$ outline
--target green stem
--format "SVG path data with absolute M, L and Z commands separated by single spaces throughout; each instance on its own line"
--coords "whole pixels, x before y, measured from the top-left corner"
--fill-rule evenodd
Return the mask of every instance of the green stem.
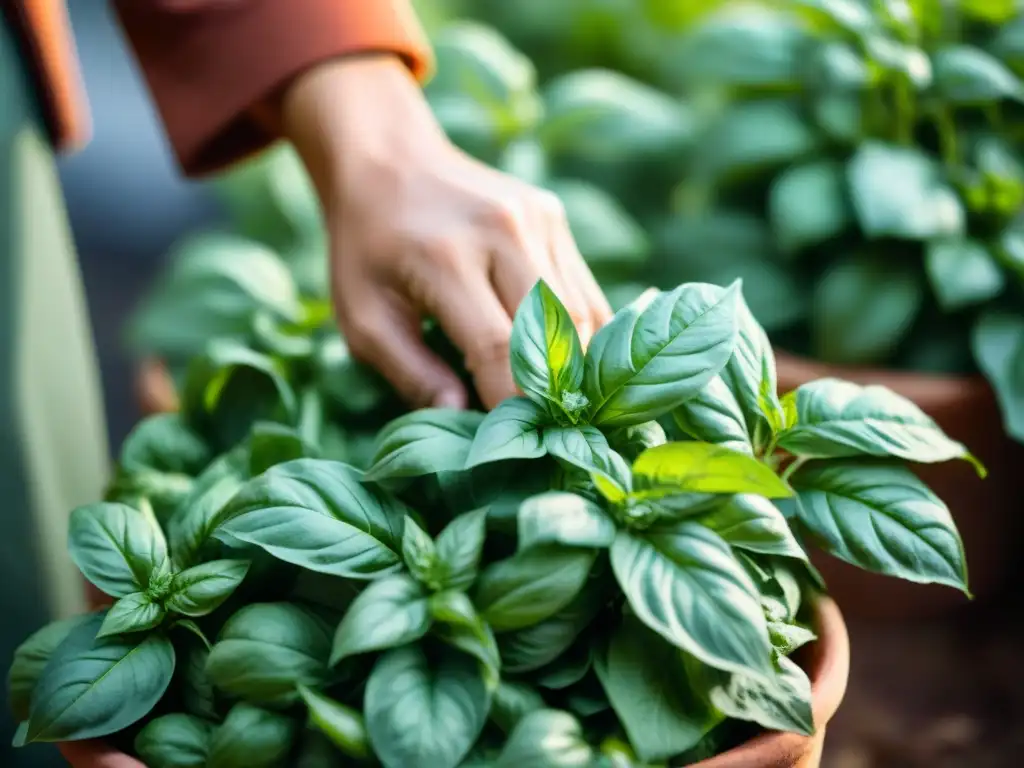
M 781 476 L 781 479 L 788 482 L 794 473 L 809 460 L 809 457 L 797 457 L 786 467 Z
M 945 105 L 937 107 L 935 114 L 935 120 L 938 130 L 943 162 L 949 167 L 959 167 L 959 150 L 957 140 L 957 133 L 953 110 Z
M 899 75 L 897 80 L 895 96 L 896 102 L 896 111 L 897 139 L 899 143 L 912 146 L 915 120 L 914 102 L 910 83 L 907 77 Z

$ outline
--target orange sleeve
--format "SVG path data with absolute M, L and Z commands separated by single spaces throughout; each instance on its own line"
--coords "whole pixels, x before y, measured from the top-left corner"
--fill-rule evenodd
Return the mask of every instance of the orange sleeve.
M 195 176 L 217 170 L 264 147 L 276 138 L 252 114 L 252 108 L 300 72 L 323 60 L 354 53 L 392 52 L 402 57 L 421 80 L 431 67 L 429 47 L 409 0 L 115 0 L 114 4 L 144 74 L 174 150 L 185 173 Z

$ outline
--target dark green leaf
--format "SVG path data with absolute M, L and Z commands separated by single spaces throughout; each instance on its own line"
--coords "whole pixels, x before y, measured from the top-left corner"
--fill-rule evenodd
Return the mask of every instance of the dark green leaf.
M 1008 433 L 1019 441 L 1024 441 L 1024 318 L 1015 313 L 991 311 L 981 315 L 972 332 L 972 349 L 979 368 L 994 388 L 1002 414 L 1004 426 Z
M 223 627 L 207 661 L 206 674 L 218 689 L 249 702 L 274 707 L 287 705 L 296 701 L 296 684 L 318 685 L 326 678 L 331 645 L 330 631 L 324 624 L 305 609 L 290 603 L 256 603 L 243 608 L 232 616 Z
M 268 711 L 240 702 L 233 707 L 222 724 L 214 732 L 209 760 L 207 768 L 282 768 L 292 746 L 296 731 L 296 724 L 290 717 Z
M 969 45 L 959 44 L 942 48 L 932 54 L 935 91 L 941 99 L 956 105 L 984 105 L 1004 99 L 1021 100 L 1024 95 L 1024 87 L 1016 75 L 999 60 L 983 50 Z
M 538 458 L 546 454 L 539 428 L 549 423 L 550 417 L 546 410 L 524 397 L 513 397 L 502 402 L 487 415 L 478 429 L 467 458 L 466 468 L 501 460 Z
M 435 619 L 434 634 L 450 645 L 477 659 L 482 666 L 484 679 L 489 692 L 498 686 L 501 663 L 497 644 L 492 630 L 478 614 L 471 601 L 465 593 L 453 589 L 433 594 L 429 600 L 431 616 Z
M 592 550 L 548 546 L 536 547 L 490 565 L 481 572 L 476 585 L 475 602 L 482 616 L 496 632 L 515 630 L 536 624 L 553 615 L 568 604 L 579 592 L 586 580 L 596 555 Z
M 296 430 L 281 424 L 263 422 L 255 425 L 249 438 L 249 474 L 254 477 L 279 464 L 302 458 L 317 458 L 317 450 L 306 442 Z
M 700 517 L 700 522 L 720 536 L 732 547 L 762 554 L 783 556 L 806 560 L 807 556 L 792 532 L 786 519 L 774 504 L 762 496 L 751 494 L 737 494 L 720 507 Z
M 794 474 L 792 481 L 799 494 L 798 519 L 830 554 L 862 568 L 920 583 L 939 583 L 967 590 L 967 574 L 962 543 L 948 509 L 913 473 L 904 468 L 854 460 L 838 460 L 821 466 L 806 465 Z
M 715 667 L 759 675 L 771 674 L 770 643 L 756 588 L 721 537 L 696 522 L 680 522 L 654 529 L 642 536 L 622 531 L 611 548 L 611 561 L 616 577 L 637 617 L 671 643 Z
M 116 635 L 147 631 L 156 628 L 164 619 L 166 612 L 159 602 L 153 601 L 146 593 L 136 592 L 125 596 L 117 600 L 107 612 L 102 625 L 97 635 L 98 639 Z
M 371 467 L 366 474 L 366 480 L 377 481 L 433 474 L 443 471 L 463 469 L 475 434 L 484 418 L 483 414 L 472 411 L 462 411 L 442 409 L 420 409 L 390 422 L 378 435 Z
M 845 179 L 842 166 L 833 161 L 817 161 L 793 167 L 784 172 L 773 184 L 769 199 L 769 208 L 772 227 L 781 250 L 792 252 L 815 245 L 840 234 L 850 221 L 850 215 L 845 196 Z
M 672 418 L 677 428 L 690 438 L 753 457 L 752 439 L 747 430 L 743 410 L 736 396 L 720 374 L 714 378 L 695 396 L 672 411 Z
M 500 755 L 494 764 L 496 768 L 587 768 L 593 764 L 594 752 L 585 739 L 581 726 L 573 716 L 563 711 L 546 709 L 529 713 L 522 718 L 511 733 Z
M 926 254 L 925 266 L 934 294 L 944 309 L 951 311 L 987 301 L 1002 292 L 1005 284 L 1004 274 L 985 246 L 975 240 L 947 239 L 929 243 Z
M 494 695 L 490 713 L 491 718 L 499 728 L 507 733 L 512 732 L 517 724 L 528 714 L 546 707 L 545 701 L 539 693 L 526 682 L 504 680 L 500 683 Z
M 587 472 L 599 473 L 611 478 L 618 477 L 628 469 L 622 459 L 612 451 L 604 434 L 597 427 L 587 426 L 578 427 L 553 427 L 543 429 L 543 443 L 547 453 Z
M 432 663 L 418 646 L 408 646 L 388 651 L 377 661 L 367 683 L 365 698 L 366 725 L 376 754 L 386 768 L 455 768 L 470 750 L 486 723 L 490 700 L 481 672 L 474 660 L 456 651 L 450 651 Z
M 51 622 L 31 635 L 16 648 L 7 676 L 7 686 L 9 709 L 17 721 L 28 720 L 32 694 L 42 673 L 53 654 L 73 630 L 91 618 L 88 616 L 77 616 Z
M 565 492 L 552 491 L 526 499 L 520 507 L 518 518 L 518 545 L 521 552 L 534 547 L 554 544 L 568 546 L 592 548 L 606 548 L 614 541 L 616 530 L 613 520 L 596 504 L 578 495 Z
M 591 404 L 591 422 L 604 428 L 628 426 L 651 420 L 671 410 L 701 390 L 725 365 L 732 355 L 737 334 L 736 306 L 740 287 L 736 284 L 727 289 L 704 284 L 687 284 L 673 291 L 653 295 L 646 301 L 623 309 L 595 335 L 587 351 L 584 392 Z
M 471 586 L 477 575 L 486 533 L 487 509 L 480 509 L 457 516 L 438 536 L 436 542 L 439 566 L 444 586 L 449 589 L 466 589 Z
M 408 575 L 400 574 L 371 582 L 356 598 L 346 613 L 335 634 L 330 660 L 332 666 L 338 664 L 342 659 L 358 654 L 386 649 L 416 641 L 427 633 L 431 622 L 426 594 L 418 582 Z
M 324 733 L 344 755 L 362 760 L 369 758 L 372 754 L 364 720 L 361 713 L 301 684 L 298 690 L 308 709 L 310 721 L 320 732 Z
M 162 716 L 151 721 L 139 732 L 134 741 L 135 751 L 149 768 L 206 768 L 213 729 L 211 724 L 199 718 L 186 714 L 176 713 Z
M 411 517 L 406 516 L 404 526 L 402 545 L 403 559 L 406 567 L 416 580 L 434 590 L 440 586 L 437 576 L 438 559 L 435 544 L 431 537 Z
M 165 603 L 167 610 L 183 615 L 195 617 L 207 615 L 222 604 L 244 580 L 249 570 L 250 562 L 246 560 L 215 560 L 192 567 L 175 575 L 172 581 L 170 591 Z

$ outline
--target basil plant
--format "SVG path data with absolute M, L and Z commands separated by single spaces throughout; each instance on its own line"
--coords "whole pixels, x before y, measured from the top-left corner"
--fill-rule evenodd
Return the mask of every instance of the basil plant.
M 400 415 L 378 429 L 363 469 L 334 457 L 322 439 L 332 414 L 306 405 L 314 378 L 283 343 L 270 353 L 219 343 L 188 366 L 179 412 L 147 418 L 126 441 L 105 500 L 72 512 L 68 551 L 86 579 L 111 599 L 108 607 L 40 629 L 17 650 L 7 681 L 20 744 L 102 738 L 155 768 L 382 765 L 386 768 L 685 765 L 727 750 L 765 729 L 809 734 L 815 731 L 810 684 L 794 652 L 815 640 L 814 598 L 825 586 L 807 558 L 805 542 L 872 572 L 967 590 L 964 550 L 947 508 L 906 465 L 974 459 L 914 405 L 883 388 L 821 379 L 780 397 L 768 338 L 743 301 L 740 285 L 684 284 L 671 291 L 652 290 L 619 311 L 584 351 L 567 312 L 549 287 L 539 282 L 517 310 L 510 359 L 520 394 L 489 412 L 426 409 Z M 293 332 L 296 345 L 316 334 Z

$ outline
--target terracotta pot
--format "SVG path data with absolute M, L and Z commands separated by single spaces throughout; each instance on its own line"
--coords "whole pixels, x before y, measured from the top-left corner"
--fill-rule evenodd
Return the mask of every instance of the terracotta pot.
M 836 603 L 831 598 L 821 598 L 816 607 L 818 640 L 797 657 L 810 678 L 812 689 L 812 702 L 816 733 L 809 737 L 793 733 L 775 732 L 765 733 L 732 750 L 695 764 L 691 768 L 820 768 L 827 725 L 836 713 L 845 694 L 850 669 L 850 649 L 848 633 L 842 614 Z
M 773 732 L 763 734 L 734 749 L 710 759 L 694 764 L 693 768 L 819 768 L 827 725 L 835 714 L 845 694 L 850 666 L 850 649 L 847 629 L 839 608 L 831 598 L 820 598 L 816 607 L 818 640 L 801 653 L 799 659 L 809 676 L 812 688 L 812 702 L 816 733 L 809 737 L 791 733 Z M 109 748 L 101 741 L 64 743 L 58 746 L 72 768 L 147 768 L 143 764 L 125 754 Z
M 140 363 L 136 379 L 136 393 L 143 416 L 174 411 L 178 409 L 178 397 L 173 381 L 163 363 L 158 358 L 146 358 Z
M 1010 568 L 1017 544 L 1019 483 L 1014 471 L 1024 457 L 1024 448 L 1006 436 L 995 397 L 985 380 L 978 376 L 946 377 L 828 365 L 777 352 L 779 392 L 787 392 L 808 381 L 825 377 L 836 377 L 862 384 L 882 384 L 915 402 L 953 438 L 963 443 L 988 467 L 988 478 L 979 479 L 970 464 L 960 461 L 914 467 L 917 473 L 948 505 L 964 541 L 969 571 L 970 589 L 976 597 L 989 596 L 1001 586 Z M 811 557 L 827 581 L 829 592 L 849 617 L 890 620 L 917 619 L 940 615 L 968 607 L 971 601 L 950 587 L 915 584 L 866 572 L 815 551 Z

